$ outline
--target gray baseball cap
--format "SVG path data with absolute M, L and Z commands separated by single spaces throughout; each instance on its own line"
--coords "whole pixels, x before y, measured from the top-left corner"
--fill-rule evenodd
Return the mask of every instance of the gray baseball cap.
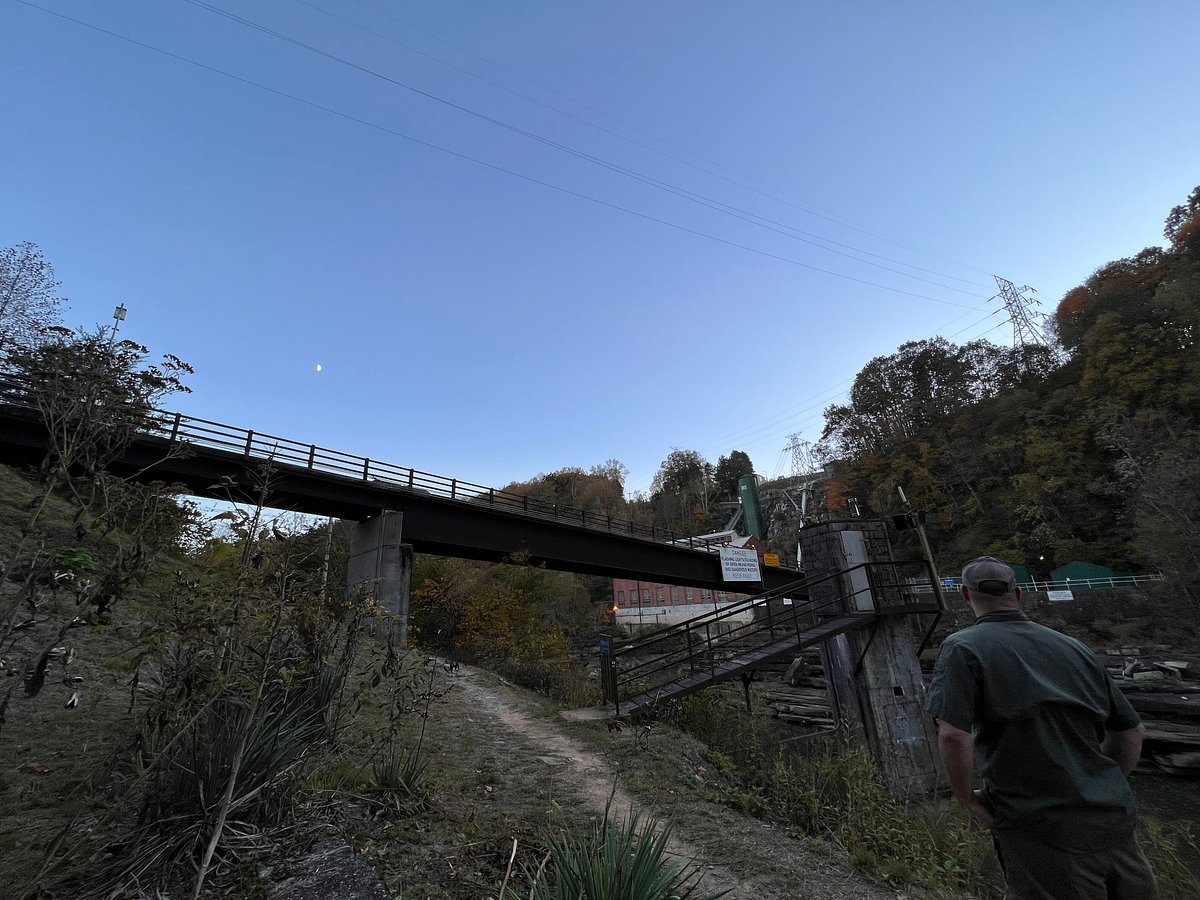
M 964 585 L 973 590 L 990 595 L 1002 596 L 1013 592 L 1015 585 L 1015 572 L 1010 566 L 998 559 L 986 556 L 973 559 L 965 565 L 962 571 L 962 580 Z

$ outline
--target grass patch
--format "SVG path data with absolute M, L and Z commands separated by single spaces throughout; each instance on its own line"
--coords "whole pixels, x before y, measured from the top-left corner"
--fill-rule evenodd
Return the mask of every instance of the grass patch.
M 369 775 L 361 765 L 352 760 L 344 759 L 325 766 L 314 769 L 308 776 L 304 787 L 311 792 L 322 794 L 349 793 L 359 793 L 370 785 Z
M 1198 851 L 1195 839 L 1187 825 L 1163 823 L 1152 817 L 1142 816 L 1140 823 L 1139 841 L 1157 876 L 1162 900 L 1193 900 L 1200 895 L 1200 877 L 1188 859 L 1195 859 Z
M 537 692 L 562 708 L 572 709 L 599 705 L 602 701 L 598 684 L 587 676 L 586 671 L 567 662 L 555 660 L 541 660 L 531 663 L 502 662 L 494 666 L 494 671 L 524 688 Z
M 664 710 L 663 719 L 705 743 L 704 757 L 720 782 L 720 801 L 739 813 L 772 822 L 797 834 L 826 839 L 844 848 L 852 865 L 863 873 L 894 885 L 918 885 L 935 892 L 989 898 L 1003 896 L 1002 879 L 987 830 L 955 809 L 939 804 L 924 807 L 904 804 L 886 790 L 866 749 L 846 748 L 840 740 L 814 739 L 801 744 L 781 743 L 778 724 L 746 711 L 733 692 L 712 691 L 684 699 Z

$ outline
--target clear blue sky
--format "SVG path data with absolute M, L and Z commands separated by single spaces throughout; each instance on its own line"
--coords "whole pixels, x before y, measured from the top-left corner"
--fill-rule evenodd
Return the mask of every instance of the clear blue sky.
M 195 365 L 194 393 L 172 404 L 187 413 L 491 485 L 617 458 L 630 468 L 629 489 L 645 489 L 671 448 L 697 449 L 709 459 L 741 448 L 766 476 L 787 472 L 786 436 L 819 437 L 822 413 L 870 358 L 924 336 L 1011 341 L 990 274 L 1037 287 L 1045 311 L 1100 264 L 1161 242 L 1162 219 L 1200 180 L 1197 68 L 1200 3 L 1186 2 L 764 2 L 389 2 L 385 0 L 207 0 L 314 49 L 306 49 L 183 0 L 32 0 L 60 14 L 307 101 L 310 106 L 13 1 L 0 0 L 0 247 L 31 239 L 57 268 L 73 325 L 107 324 L 118 301 L 130 310 L 122 334 Z

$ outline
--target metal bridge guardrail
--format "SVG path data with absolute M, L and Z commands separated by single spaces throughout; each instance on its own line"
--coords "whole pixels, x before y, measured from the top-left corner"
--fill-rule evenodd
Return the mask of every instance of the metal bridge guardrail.
M 723 544 L 676 534 L 673 530 L 643 525 L 630 520 L 439 475 L 268 434 L 164 410 L 154 410 L 147 415 L 144 433 L 177 444 L 185 444 L 235 453 L 251 459 L 403 490 L 465 503 L 480 504 L 527 516 L 665 543 L 697 551 L 716 552 Z M 0 404 L 41 415 L 28 380 L 8 375 L 0 376 Z
M 1044 591 L 1067 590 L 1080 587 L 1094 588 L 1109 587 L 1137 586 L 1143 584 L 1163 581 L 1165 576 L 1160 573 L 1145 575 L 1077 579 L 1073 578 L 1062 581 L 1038 581 L 1025 583 L 1019 582 L 1017 586 L 1023 590 L 1034 591 Z
M 1067 590 L 1080 587 L 1095 588 L 1137 586 L 1144 584 L 1163 581 L 1165 576 L 1159 573 L 1133 576 L 1118 576 L 1091 578 L 1073 578 L 1060 581 L 1044 581 L 1018 582 L 1017 586 L 1024 591 L 1044 591 Z M 957 591 L 961 586 L 961 579 L 945 577 L 938 581 L 944 591 Z M 924 583 L 914 585 L 913 590 L 921 593 L 932 592 L 931 585 Z

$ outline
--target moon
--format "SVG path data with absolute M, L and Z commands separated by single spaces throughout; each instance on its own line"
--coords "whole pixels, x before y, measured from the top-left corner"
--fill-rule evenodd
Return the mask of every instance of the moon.
M 321 372 L 323 367 L 322 366 L 322 365 L 318 363 L 315 367 L 316 372 Z

